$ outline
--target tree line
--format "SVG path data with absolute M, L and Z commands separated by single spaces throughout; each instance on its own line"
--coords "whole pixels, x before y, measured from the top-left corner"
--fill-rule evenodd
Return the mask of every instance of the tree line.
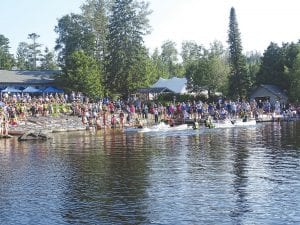
M 54 52 L 50 51 L 48 47 L 45 47 L 42 53 L 41 46 L 37 41 L 40 36 L 36 33 L 32 33 L 28 35 L 29 42 L 24 41 L 19 43 L 16 54 L 16 57 L 9 52 L 10 47 L 9 46 L 9 39 L 4 36 L 5 35 L 0 34 L 0 69 L 5 69 L 9 70 L 13 68 L 17 68 L 21 70 L 53 70 L 58 69 L 58 65 L 57 65 Z
M 168 78 L 175 76 L 187 78 L 189 89 L 197 94 L 206 89 L 210 97 L 218 91 L 231 98 L 246 98 L 253 89 L 261 84 L 274 84 L 286 91 L 293 102 L 298 102 L 300 95 L 300 43 L 282 43 L 282 47 L 272 41 L 262 55 L 257 52 L 243 53 L 241 37 L 234 7 L 230 9 L 228 35 L 228 48 L 224 47 L 220 41 L 213 41 L 208 48 L 194 41 L 184 41 L 179 52 L 175 42 L 167 40 L 158 48 L 151 52 L 146 48 L 143 38 L 151 32 L 148 18 L 151 13 L 148 2 L 135 0 L 87 0 L 82 6 L 79 14 L 71 13 L 60 18 L 54 29 L 58 36 L 56 40 L 55 51 L 51 51 L 46 47 L 42 53 L 41 46 L 38 42 L 39 35 L 35 33 L 27 35 L 31 43 L 21 42 L 18 47 L 16 57 L 9 53 L 9 41 L 4 35 L 0 35 L 0 69 L 10 69 L 14 67 L 28 70 L 61 68 L 61 72 L 57 77 L 57 82 L 68 91 L 80 91 L 93 98 L 109 95 L 116 95 L 127 96 L 142 87 L 151 86 L 159 77 Z

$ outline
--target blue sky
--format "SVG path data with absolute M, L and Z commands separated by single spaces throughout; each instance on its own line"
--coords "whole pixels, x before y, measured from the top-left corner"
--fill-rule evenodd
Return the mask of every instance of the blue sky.
M 149 0 L 150 7 L 153 11 L 152 15 L 149 17 L 152 28 L 152 33 L 145 38 L 145 43 L 148 48 L 153 49 L 160 46 L 166 40 L 171 40 L 176 42 L 179 49 L 183 40 L 193 40 L 207 47 L 215 40 L 219 40 L 226 46 L 230 7 L 235 7 L 240 30 L 242 37 L 242 44 L 245 51 L 257 50 L 263 52 L 267 47 L 271 41 L 278 43 L 296 41 L 300 38 L 300 0 L 207 0 Z M 40 35 L 39 42 L 45 46 L 53 49 L 57 35 L 54 31 L 54 28 L 57 23 L 57 19 L 71 12 L 80 13 L 80 6 L 85 0 L 1 0 L 0 15 L 0 33 L 10 39 L 11 53 L 15 53 L 17 47 L 20 42 L 24 41 L 28 42 L 27 37 L 29 33 L 36 33 Z
M 55 44 L 55 40 L 57 36 L 54 30 L 55 25 L 57 25 L 57 19 L 71 12 L 78 13 L 80 12 L 79 6 L 85 1 L 81 0 L 1 0 L 0 15 L 0 34 L 1 34 L 10 39 L 11 53 L 14 53 L 19 43 L 23 41 L 28 42 L 28 34 L 32 33 L 36 33 L 40 35 L 39 42 L 44 46 L 48 46 L 49 48 L 53 48 Z

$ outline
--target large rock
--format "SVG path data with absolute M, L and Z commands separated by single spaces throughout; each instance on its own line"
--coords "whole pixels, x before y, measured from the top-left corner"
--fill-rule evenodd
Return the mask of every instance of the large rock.
M 18 141 L 37 140 L 46 140 L 52 138 L 49 134 L 41 132 L 42 131 L 29 131 L 27 132 L 26 132 L 18 138 Z

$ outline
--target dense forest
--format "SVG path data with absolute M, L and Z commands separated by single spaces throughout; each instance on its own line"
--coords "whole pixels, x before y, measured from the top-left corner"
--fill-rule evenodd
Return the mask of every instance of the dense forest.
M 72 13 L 59 18 L 54 30 L 57 34 L 55 49 L 49 50 L 46 46 L 43 50 L 39 41 L 39 35 L 35 33 L 28 34 L 28 42 L 20 42 L 15 56 L 9 52 L 9 39 L 0 33 L 0 69 L 43 70 L 61 70 L 56 81 L 68 91 L 81 91 L 92 98 L 118 94 L 126 97 L 138 89 L 153 84 L 159 77 L 168 78 L 175 76 L 188 78 L 188 88 L 196 94 L 206 89 L 210 96 L 217 92 L 221 92 L 226 96 L 233 98 L 247 98 L 252 89 L 262 84 L 275 84 L 288 93 L 291 102 L 299 103 L 300 95 L 300 43 L 275 43 L 271 42 L 262 55 L 255 51 L 244 54 L 235 8 L 230 8 L 228 31 L 228 47 L 224 47 L 220 41 L 213 41 L 208 48 L 195 41 L 185 41 L 179 47 L 171 40 L 164 41 L 160 46 L 151 52 L 146 48 L 143 38 L 150 33 L 151 29 L 148 18 L 151 13 L 148 2 L 135 0 L 88 0 L 81 6 L 81 14 Z

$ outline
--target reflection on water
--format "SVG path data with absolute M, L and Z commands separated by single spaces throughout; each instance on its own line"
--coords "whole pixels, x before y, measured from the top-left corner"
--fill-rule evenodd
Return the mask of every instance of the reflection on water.
M 19 142 L 15 139 L 0 140 L 0 224 L 295 224 L 300 223 L 299 209 L 300 195 L 299 156 L 300 152 L 299 123 L 268 123 L 249 128 L 227 129 L 214 129 L 203 132 L 190 130 L 166 133 L 125 133 L 121 131 L 103 131 L 96 133 L 85 132 L 81 133 L 65 133 L 55 135 L 53 140 L 45 142 Z

